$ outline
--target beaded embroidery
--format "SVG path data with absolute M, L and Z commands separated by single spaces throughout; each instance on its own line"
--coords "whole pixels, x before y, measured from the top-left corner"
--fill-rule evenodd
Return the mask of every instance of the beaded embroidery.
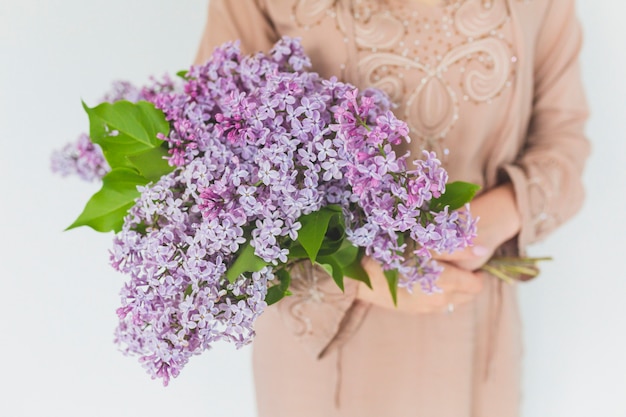
M 326 18 L 337 20 L 337 28 L 344 33 L 346 42 L 353 37 L 358 54 L 357 61 L 358 73 L 364 84 L 384 89 L 398 106 L 398 115 L 409 123 L 412 138 L 424 147 L 445 154 L 440 144 L 458 119 L 462 102 L 477 104 L 493 102 L 511 85 L 517 60 L 510 40 L 510 17 L 506 0 L 468 0 L 446 1 L 440 6 L 427 6 L 406 0 L 350 0 L 353 23 L 350 33 L 339 12 L 339 0 L 298 0 L 293 7 L 292 19 L 300 27 L 306 29 L 316 25 Z M 420 13 L 425 8 L 429 9 L 427 13 Z
M 511 42 L 507 38 L 510 18 L 505 0 L 464 0 L 449 2 L 437 7 L 419 5 L 401 0 L 354 0 L 355 33 L 356 43 L 359 50 L 359 73 L 365 83 L 385 90 L 399 106 L 399 116 L 409 123 L 412 138 L 419 141 L 423 147 L 445 154 L 440 143 L 459 118 L 461 100 L 475 104 L 488 103 L 500 96 L 511 84 L 516 60 Z M 429 14 L 422 16 L 421 11 L 425 7 L 429 8 Z M 396 6 L 387 8 L 392 3 Z

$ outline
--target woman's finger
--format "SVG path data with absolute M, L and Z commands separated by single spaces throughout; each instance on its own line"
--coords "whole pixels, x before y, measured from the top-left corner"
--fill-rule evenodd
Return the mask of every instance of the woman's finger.
M 433 259 L 445 261 L 459 261 L 477 259 L 483 258 L 488 256 L 493 252 L 488 248 L 481 245 L 473 245 L 460 250 L 455 251 L 451 253 L 432 253 Z
M 436 284 L 443 292 L 456 293 L 478 294 L 482 290 L 484 282 L 484 278 L 483 274 L 475 273 L 457 267 L 448 263 L 440 262 L 444 269 L 436 283 Z

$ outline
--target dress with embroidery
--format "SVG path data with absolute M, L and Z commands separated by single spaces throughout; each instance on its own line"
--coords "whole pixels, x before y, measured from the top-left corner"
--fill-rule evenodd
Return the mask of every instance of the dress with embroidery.
M 589 147 L 584 132 L 587 110 L 576 61 L 582 39 L 572 0 L 445 0 L 434 6 L 415 0 L 210 0 L 209 17 L 198 55 L 198 63 L 209 57 L 214 47 L 228 40 L 240 40 L 245 51 L 267 50 L 281 35 L 300 37 L 316 71 L 326 77 L 335 76 L 360 87 L 375 86 L 386 90 L 396 105 L 395 113 L 410 125 L 412 142 L 406 149 L 417 155 L 422 148 L 437 151 L 452 179 L 478 183 L 486 190 L 507 180 L 513 183 L 523 223 L 518 237 L 500 249 L 505 253 L 524 253 L 526 246 L 543 238 L 576 213 L 582 201 L 581 175 Z M 457 308 L 453 314 L 411 315 L 371 306 L 356 299 L 356 282 L 347 282 L 345 294 L 321 270 L 304 267 L 294 281 L 294 295 L 267 309 L 258 321 L 253 362 L 259 417 L 409 417 L 513 417 L 519 415 L 521 343 L 515 288 L 492 278 L 475 301 Z

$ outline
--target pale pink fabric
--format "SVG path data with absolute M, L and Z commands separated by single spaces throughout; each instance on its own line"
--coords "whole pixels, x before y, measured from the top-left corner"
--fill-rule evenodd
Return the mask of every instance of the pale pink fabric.
M 417 156 L 422 148 L 433 149 L 440 155 L 452 179 L 480 183 L 484 190 L 506 181 L 512 181 L 523 223 L 519 236 L 501 249 L 502 254 L 523 254 L 527 245 L 542 239 L 577 212 L 583 201 L 581 176 L 590 147 L 583 132 L 588 113 L 579 73 L 578 59 L 582 38 L 573 0 L 450 0 L 431 6 L 413 0 L 210 0 L 208 21 L 196 62 L 208 59 L 214 47 L 228 40 L 240 40 L 245 52 L 267 50 L 282 34 L 301 38 L 317 72 L 327 77 L 335 75 L 360 87 L 375 86 L 386 90 L 398 106 L 396 113 L 410 124 L 412 141 L 408 149 Z M 344 295 L 321 271 L 310 268 L 296 275 L 294 295 L 269 308 L 258 321 L 254 350 L 254 367 L 259 417 L 409 417 L 513 417 L 519 414 L 522 343 L 515 287 L 491 278 L 477 300 L 448 314 L 408 315 L 355 301 L 356 284 L 349 281 Z

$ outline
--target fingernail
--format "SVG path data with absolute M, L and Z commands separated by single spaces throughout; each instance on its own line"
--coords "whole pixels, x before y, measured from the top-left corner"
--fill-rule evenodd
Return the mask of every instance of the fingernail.
M 480 257 L 488 255 L 490 251 L 489 250 L 487 247 L 479 245 L 475 245 L 474 247 L 473 245 L 472 251 L 474 255 Z

